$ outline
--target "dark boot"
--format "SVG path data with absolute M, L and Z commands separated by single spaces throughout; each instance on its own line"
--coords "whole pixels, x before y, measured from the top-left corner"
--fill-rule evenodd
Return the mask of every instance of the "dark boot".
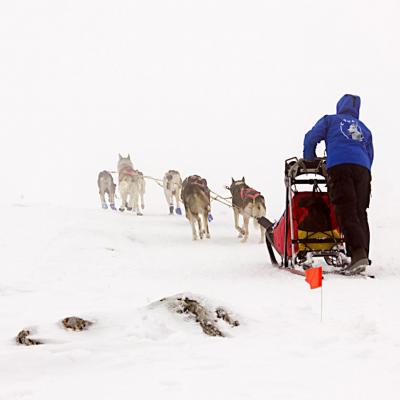
M 369 260 L 367 254 L 367 253 L 364 248 L 359 248 L 352 251 L 351 263 L 348 267 L 344 269 L 345 274 L 349 275 L 353 275 L 358 274 L 365 271 L 367 265 L 368 267 L 369 263 Z

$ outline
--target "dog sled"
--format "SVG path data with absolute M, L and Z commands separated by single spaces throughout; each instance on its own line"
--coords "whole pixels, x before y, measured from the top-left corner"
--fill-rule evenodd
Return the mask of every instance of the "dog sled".
M 340 272 L 349 261 L 346 256 L 344 239 L 337 222 L 332 204 L 330 203 L 327 191 L 327 173 L 325 159 L 321 158 L 311 161 L 306 161 L 302 159 L 291 158 L 285 161 L 285 177 L 286 197 L 284 213 L 278 221 L 274 224 L 266 219 L 259 221 L 266 229 L 266 241 L 272 264 L 278 264 L 274 253 L 274 249 L 281 258 L 280 267 L 294 273 L 303 275 L 305 270 L 313 266 L 314 261 L 324 261 L 324 272 Z

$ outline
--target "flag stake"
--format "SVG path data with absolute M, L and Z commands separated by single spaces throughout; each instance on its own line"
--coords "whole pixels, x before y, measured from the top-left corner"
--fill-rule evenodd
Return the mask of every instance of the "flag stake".
M 320 295 L 320 321 L 322 324 L 323 318 L 323 302 L 322 281 L 323 278 L 322 273 L 322 266 L 317 266 L 319 267 L 310 268 L 305 271 L 305 281 L 310 284 L 310 289 L 312 289 L 321 288 Z
M 323 289 L 321 284 L 320 298 L 321 296 L 321 304 L 320 317 L 320 321 L 322 324 L 323 318 Z

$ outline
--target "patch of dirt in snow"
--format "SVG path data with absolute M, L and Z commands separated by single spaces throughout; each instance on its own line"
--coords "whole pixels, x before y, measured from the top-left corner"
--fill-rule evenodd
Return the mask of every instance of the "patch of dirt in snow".
M 178 314 L 183 315 L 185 321 L 193 321 L 199 324 L 202 330 L 206 335 L 223 337 L 227 336 L 226 330 L 240 325 L 238 319 L 234 317 L 232 313 L 228 311 L 222 306 L 213 306 L 203 297 L 189 293 L 180 294 L 164 298 L 148 306 L 149 310 L 153 310 L 161 307 Z M 221 324 L 222 320 L 226 324 Z

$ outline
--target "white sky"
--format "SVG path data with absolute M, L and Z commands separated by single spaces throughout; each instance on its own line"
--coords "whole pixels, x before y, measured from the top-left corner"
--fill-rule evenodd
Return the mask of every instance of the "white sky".
M 373 132 L 376 155 L 374 170 L 374 202 L 381 205 L 393 198 L 395 205 L 400 198 L 394 179 L 398 155 L 397 123 L 400 61 L 398 44 L 400 3 L 394 0 L 368 1 L 345 0 L 329 1 L 209 1 L 169 0 L 125 1 L 2 1 L 0 3 L 0 112 L 2 201 L 18 199 L 23 193 L 26 200 L 98 206 L 96 183 L 97 173 L 103 169 L 115 169 L 118 152 L 131 153 L 136 167 L 147 174 L 160 177 L 170 168 L 179 169 L 185 175 L 196 173 L 204 175 L 217 192 L 233 177 L 245 175 L 250 184 L 263 191 L 275 214 L 282 206 L 282 168 L 284 158 L 302 154 L 303 136 L 322 115 L 335 112 L 336 101 L 345 93 L 359 94 L 362 99 L 361 118 Z

